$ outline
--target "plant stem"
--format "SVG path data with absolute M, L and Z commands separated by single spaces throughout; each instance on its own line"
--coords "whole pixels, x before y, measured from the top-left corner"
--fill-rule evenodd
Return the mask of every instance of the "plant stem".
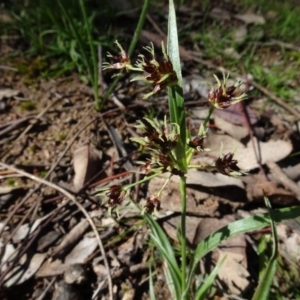
M 212 113 L 213 113 L 213 112 L 215 108 L 213 105 L 211 105 L 209 111 L 209 112 L 203 124 L 204 130 L 205 130 L 207 126 L 207 122 L 208 123 Z
M 187 254 L 186 233 L 186 179 L 187 178 L 183 177 L 180 180 L 180 185 L 181 205 L 181 269 L 182 267 L 181 274 L 181 279 L 182 291 L 186 291 L 186 274 L 187 258 Z M 182 299 L 188 299 L 188 295 L 184 294 Z
M 84 0 L 80 0 L 80 4 L 81 10 L 83 17 L 84 23 L 85 25 L 88 38 L 88 41 L 90 48 L 92 58 L 92 62 L 89 68 L 90 78 L 92 85 L 93 88 L 93 92 L 96 104 L 96 109 L 100 108 L 99 98 L 98 79 L 98 65 L 95 47 L 93 44 L 92 34 L 92 30 L 89 21 L 87 17 L 86 9 Z
M 133 39 L 132 40 L 128 51 L 128 55 L 131 56 L 135 47 L 137 43 L 146 18 L 146 16 L 150 2 L 152 0 L 144 0 L 143 8 L 142 9 L 138 23 L 134 33 Z
M 131 56 L 133 52 L 138 40 L 146 18 L 146 16 L 150 2 L 152 0 L 144 0 L 144 2 L 141 14 L 136 28 L 134 34 L 133 38 L 129 47 L 128 54 L 130 56 Z M 115 78 L 113 82 L 105 93 L 103 97 L 102 104 L 101 102 L 102 107 L 103 107 L 107 100 L 109 96 L 113 91 L 119 81 L 121 77 L 122 76 L 119 76 Z

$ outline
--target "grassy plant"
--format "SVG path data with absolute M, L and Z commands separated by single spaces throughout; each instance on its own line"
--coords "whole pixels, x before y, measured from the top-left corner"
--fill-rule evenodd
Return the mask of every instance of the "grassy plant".
M 112 13 L 107 3 L 102 1 L 98 10 L 94 10 L 83 0 L 77 1 L 71 0 L 63 1 L 59 0 L 51 1 L 47 0 L 43 1 L 31 0 L 26 8 L 20 4 L 13 7 L 12 15 L 13 21 L 8 29 L 11 33 L 15 31 L 20 34 L 27 50 L 25 54 L 27 61 L 32 57 L 39 56 L 39 61 L 47 62 L 47 67 L 40 72 L 35 74 L 36 77 L 41 74 L 45 77 L 51 77 L 60 75 L 76 68 L 82 80 L 92 85 L 94 97 L 98 107 L 100 107 L 99 98 L 98 63 L 97 50 L 99 46 L 105 46 L 109 44 L 109 34 L 106 23 L 110 25 L 112 18 Z M 98 26 L 94 26 L 95 21 L 98 21 Z
M 210 106 L 209 114 L 199 130 L 198 136 L 192 137 L 186 127 L 184 103 L 176 21 L 174 2 L 169 0 L 169 19 L 167 52 L 162 44 L 163 59 L 158 60 L 153 45 L 144 48 L 150 53 L 150 58 L 139 54 L 139 59 L 134 66 L 129 56 L 118 42 L 116 42 L 120 52 L 120 56 L 107 55 L 113 59 L 113 63 L 105 63 L 104 68 L 140 72 L 140 75 L 131 80 L 144 80 L 153 86 L 153 90 L 144 96 L 145 99 L 152 97 L 161 89 L 167 88 L 169 105 L 169 123 L 166 117 L 163 123 L 155 119 L 147 119 L 139 120 L 137 127 L 143 132 L 143 137 L 132 139 L 146 148 L 152 158 L 141 166 L 141 172 L 146 175 L 142 180 L 127 186 L 113 186 L 102 192 L 110 208 L 117 208 L 132 186 L 145 182 L 167 171 L 170 175 L 158 193 L 149 197 L 142 207 L 141 210 L 151 230 L 151 238 L 160 253 L 164 265 L 163 269 L 172 299 L 205 299 L 222 262 L 221 262 L 203 284 L 195 285 L 193 281 L 197 264 L 206 254 L 223 241 L 233 236 L 271 225 L 274 239 L 273 246 L 273 252 L 270 259 L 263 268 L 259 284 L 253 299 L 268 299 L 270 287 L 276 267 L 277 251 L 277 242 L 275 226 L 275 222 L 298 216 L 300 212 L 300 208 L 290 208 L 273 211 L 269 207 L 269 214 L 259 215 L 232 223 L 209 236 L 197 246 L 196 250 L 188 257 L 188 252 L 186 240 L 186 178 L 192 155 L 196 150 L 203 151 L 203 143 L 209 118 L 214 109 L 223 109 L 245 99 L 245 94 L 236 95 L 235 93 L 240 83 L 230 86 L 226 86 L 228 76 L 224 76 L 221 81 L 215 76 L 217 87 L 211 89 L 208 95 Z M 179 261 L 175 249 L 160 226 L 150 214 L 159 210 L 160 206 L 159 198 L 162 191 L 168 183 L 171 176 L 180 176 L 179 186 L 181 198 L 181 223 L 178 229 L 180 248 Z M 220 156 L 212 167 L 227 176 L 239 176 L 245 173 L 237 165 L 237 161 L 233 159 L 234 153 L 228 153 Z M 150 284 L 150 291 L 151 299 L 155 299 L 152 278 Z M 269 204 L 266 198 L 268 208 Z

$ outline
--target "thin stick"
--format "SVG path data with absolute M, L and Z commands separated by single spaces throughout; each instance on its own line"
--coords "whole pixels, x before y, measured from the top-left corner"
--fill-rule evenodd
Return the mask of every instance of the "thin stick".
M 93 118 L 91 121 L 85 124 L 85 126 L 76 132 L 69 143 L 53 165 L 47 173 L 44 179 L 47 179 L 59 163 L 71 146 L 75 141 L 81 132 L 95 120 Z M 15 207 L 10 213 L 8 217 L 4 220 L 2 230 L 0 228 L 0 234 L 1 234 L 3 230 L 8 223 L 10 219 L 22 205 L 26 202 L 28 198 L 40 188 L 40 185 L 38 185 L 28 193 L 22 200 L 22 201 L 18 203 Z M 23 223 L 25 219 L 23 218 L 19 226 Z M 80 120 L 79 125 L 81 122 Z M 78 126 L 74 127 L 77 128 L 77 127 Z
M 24 176 L 41 184 L 43 184 L 54 189 L 63 194 L 73 202 L 81 211 L 87 219 L 94 232 L 96 236 L 101 253 L 102 254 L 104 263 L 107 270 L 108 284 L 109 289 L 110 299 L 113 300 L 112 280 L 109 266 L 104 247 L 102 241 L 95 225 L 93 221 L 84 207 L 78 202 L 74 196 L 62 188 L 58 186 L 51 182 L 49 182 L 24 171 L 18 169 L 5 163 L 1 162 L 0 161 L 0 166 L 1 166 L 7 169 L 15 171 L 15 172 Z

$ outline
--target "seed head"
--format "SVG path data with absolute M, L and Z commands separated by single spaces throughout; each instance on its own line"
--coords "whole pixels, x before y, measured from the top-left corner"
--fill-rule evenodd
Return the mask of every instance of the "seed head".
M 223 156 L 218 158 L 215 163 L 215 165 L 217 169 L 221 174 L 229 176 L 239 176 L 244 175 L 247 173 L 243 170 L 242 170 L 237 166 L 238 162 L 237 160 L 233 159 L 234 153 L 227 153 L 227 154 Z
M 247 98 L 247 95 L 244 93 L 238 96 L 235 96 L 236 89 L 242 84 L 242 82 L 238 82 L 232 86 L 226 87 L 227 79 L 228 81 L 229 74 L 225 77 L 224 73 L 223 76 L 223 81 L 221 82 L 215 74 L 214 76 L 217 82 L 217 88 L 215 89 L 211 89 L 208 94 L 208 98 L 210 103 L 216 108 L 222 109 L 226 108 L 243 100 Z
M 121 185 L 112 185 L 109 189 L 108 193 L 107 191 L 106 194 L 107 198 L 108 196 L 108 200 L 107 202 L 109 206 L 113 207 L 119 205 L 120 205 L 124 198 L 124 191 Z
M 151 42 L 151 45 L 144 48 L 151 54 L 151 58 L 148 58 L 141 54 L 139 55 L 139 59 L 136 64 L 137 68 L 141 69 L 148 74 L 144 76 L 137 76 L 130 81 L 142 80 L 154 86 L 153 91 L 147 94 L 143 97 L 144 99 L 148 98 L 154 94 L 168 86 L 172 86 L 177 84 L 178 80 L 177 75 L 173 67 L 172 63 L 169 57 L 166 53 L 163 42 L 162 45 L 163 59 L 157 59 L 155 53 L 153 44 Z
M 146 212 L 148 213 L 152 213 L 156 210 L 159 211 L 160 209 L 160 201 L 157 196 L 153 195 L 151 195 L 151 196 L 147 198 L 146 205 L 145 204 Z

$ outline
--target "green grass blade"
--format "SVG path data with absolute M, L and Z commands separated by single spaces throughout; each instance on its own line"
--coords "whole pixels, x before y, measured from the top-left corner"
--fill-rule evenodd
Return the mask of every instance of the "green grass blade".
M 86 52 L 83 45 L 84 45 L 84 43 L 82 39 L 78 33 L 75 26 L 74 21 L 69 14 L 67 10 L 61 0 L 57 0 L 59 6 L 61 10 L 62 14 L 66 20 L 66 24 L 67 24 L 74 38 L 78 43 L 79 49 L 82 56 L 83 61 L 85 65 L 88 69 L 89 73 L 92 74 L 92 69 Z
M 90 21 L 88 19 L 86 10 L 85 1 L 84 0 L 80 0 L 79 2 L 85 26 L 85 30 L 87 34 L 88 38 L 88 43 L 90 48 L 91 56 L 91 63 L 89 63 L 89 67 L 90 79 L 92 84 L 94 97 L 95 97 L 96 107 L 98 109 L 100 109 L 99 97 L 99 93 L 98 72 L 98 61 L 95 49 L 95 46 L 93 42 L 92 33 L 92 29 L 90 25 Z
M 218 230 L 200 242 L 195 251 L 194 256 L 192 261 L 189 275 L 188 280 L 188 286 L 190 285 L 193 276 L 197 265 L 200 259 L 204 257 L 207 253 L 217 246 L 224 240 L 236 235 L 260 229 L 270 225 L 271 223 L 269 214 L 259 214 L 259 215 L 236 221 Z M 272 211 L 272 217 L 274 222 L 279 222 L 290 219 L 293 219 L 300 216 L 300 207 L 291 207 Z
M 168 32 L 167 49 L 167 53 L 173 65 L 173 67 L 176 72 L 178 78 L 178 82 L 177 86 L 168 88 L 168 95 L 170 115 L 170 119 L 172 123 L 176 123 L 180 126 L 181 138 L 183 145 L 186 141 L 186 129 L 185 118 L 184 101 L 182 87 L 182 79 L 180 58 L 179 49 L 178 38 L 176 17 L 175 8 L 173 0 L 169 0 Z
M 156 298 L 155 299 L 154 286 L 152 272 L 151 267 L 149 267 L 149 292 L 150 300 L 155 300 Z
M 277 234 L 276 225 L 274 221 L 273 214 L 272 210 L 270 206 L 269 200 L 265 197 L 265 201 L 269 210 L 271 226 L 272 230 L 273 240 L 273 250 L 272 255 L 261 278 L 258 286 L 252 299 L 253 300 L 265 300 L 269 299 L 269 293 L 270 289 L 276 270 L 277 263 L 278 245 L 278 239 Z
M 178 39 L 177 26 L 175 8 L 173 0 L 169 0 L 169 6 L 168 27 L 168 32 L 167 49 L 167 53 L 172 62 L 174 70 L 176 71 L 178 79 L 178 84 L 181 88 L 182 86 L 182 79 L 181 68 L 180 59 L 179 48 Z M 181 100 L 183 101 L 183 97 Z
M 151 1 L 149 0 L 144 0 L 142 11 L 140 15 L 138 23 L 135 30 L 133 38 L 129 47 L 128 54 L 130 56 L 131 56 L 135 48 L 140 35 L 142 29 L 144 25 L 148 9 Z M 113 91 L 118 83 L 121 77 L 122 76 L 117 76 L 112 83 L 106 91 L 103 97 L 102 103 L 102 107 L 104 106 L 109 96 Z
M 203 300 L 207 299 L 207 294 L 215 279 L 217 275 L 219 270 L 223 264 L 226 258 L 226 256 L 224 256 L 222 260 L 218 262 L 214 269 L 211 273 L 205 280 L 205 281 L 198 289 L 196 293 L 195 300 Z
M 159 251 L 163 259 L 167 264 L 164 270 L 165 270 L 166 278 L 170 288 L 171 292 L 176 294 L 177 299 L 180 299 L 182 293 L 181 286 L 181 273 L 176 260 L 175 256 L 174 251 L 170 243 L 168 238 L 157 222 L 149 215 L 144 215 L 151 230 L 151 239 L 155 244 Z
M 139 19 L 139 20 L 134 33 L 133 38 L 129 47 L 128 51 L 128 55 L 131 56 L 135 48 L 140 36 L 142 29 L 144 25 L 148 9 L 151 1 L 149 0 L 144 0 L 144 2 L 141 13 Z

